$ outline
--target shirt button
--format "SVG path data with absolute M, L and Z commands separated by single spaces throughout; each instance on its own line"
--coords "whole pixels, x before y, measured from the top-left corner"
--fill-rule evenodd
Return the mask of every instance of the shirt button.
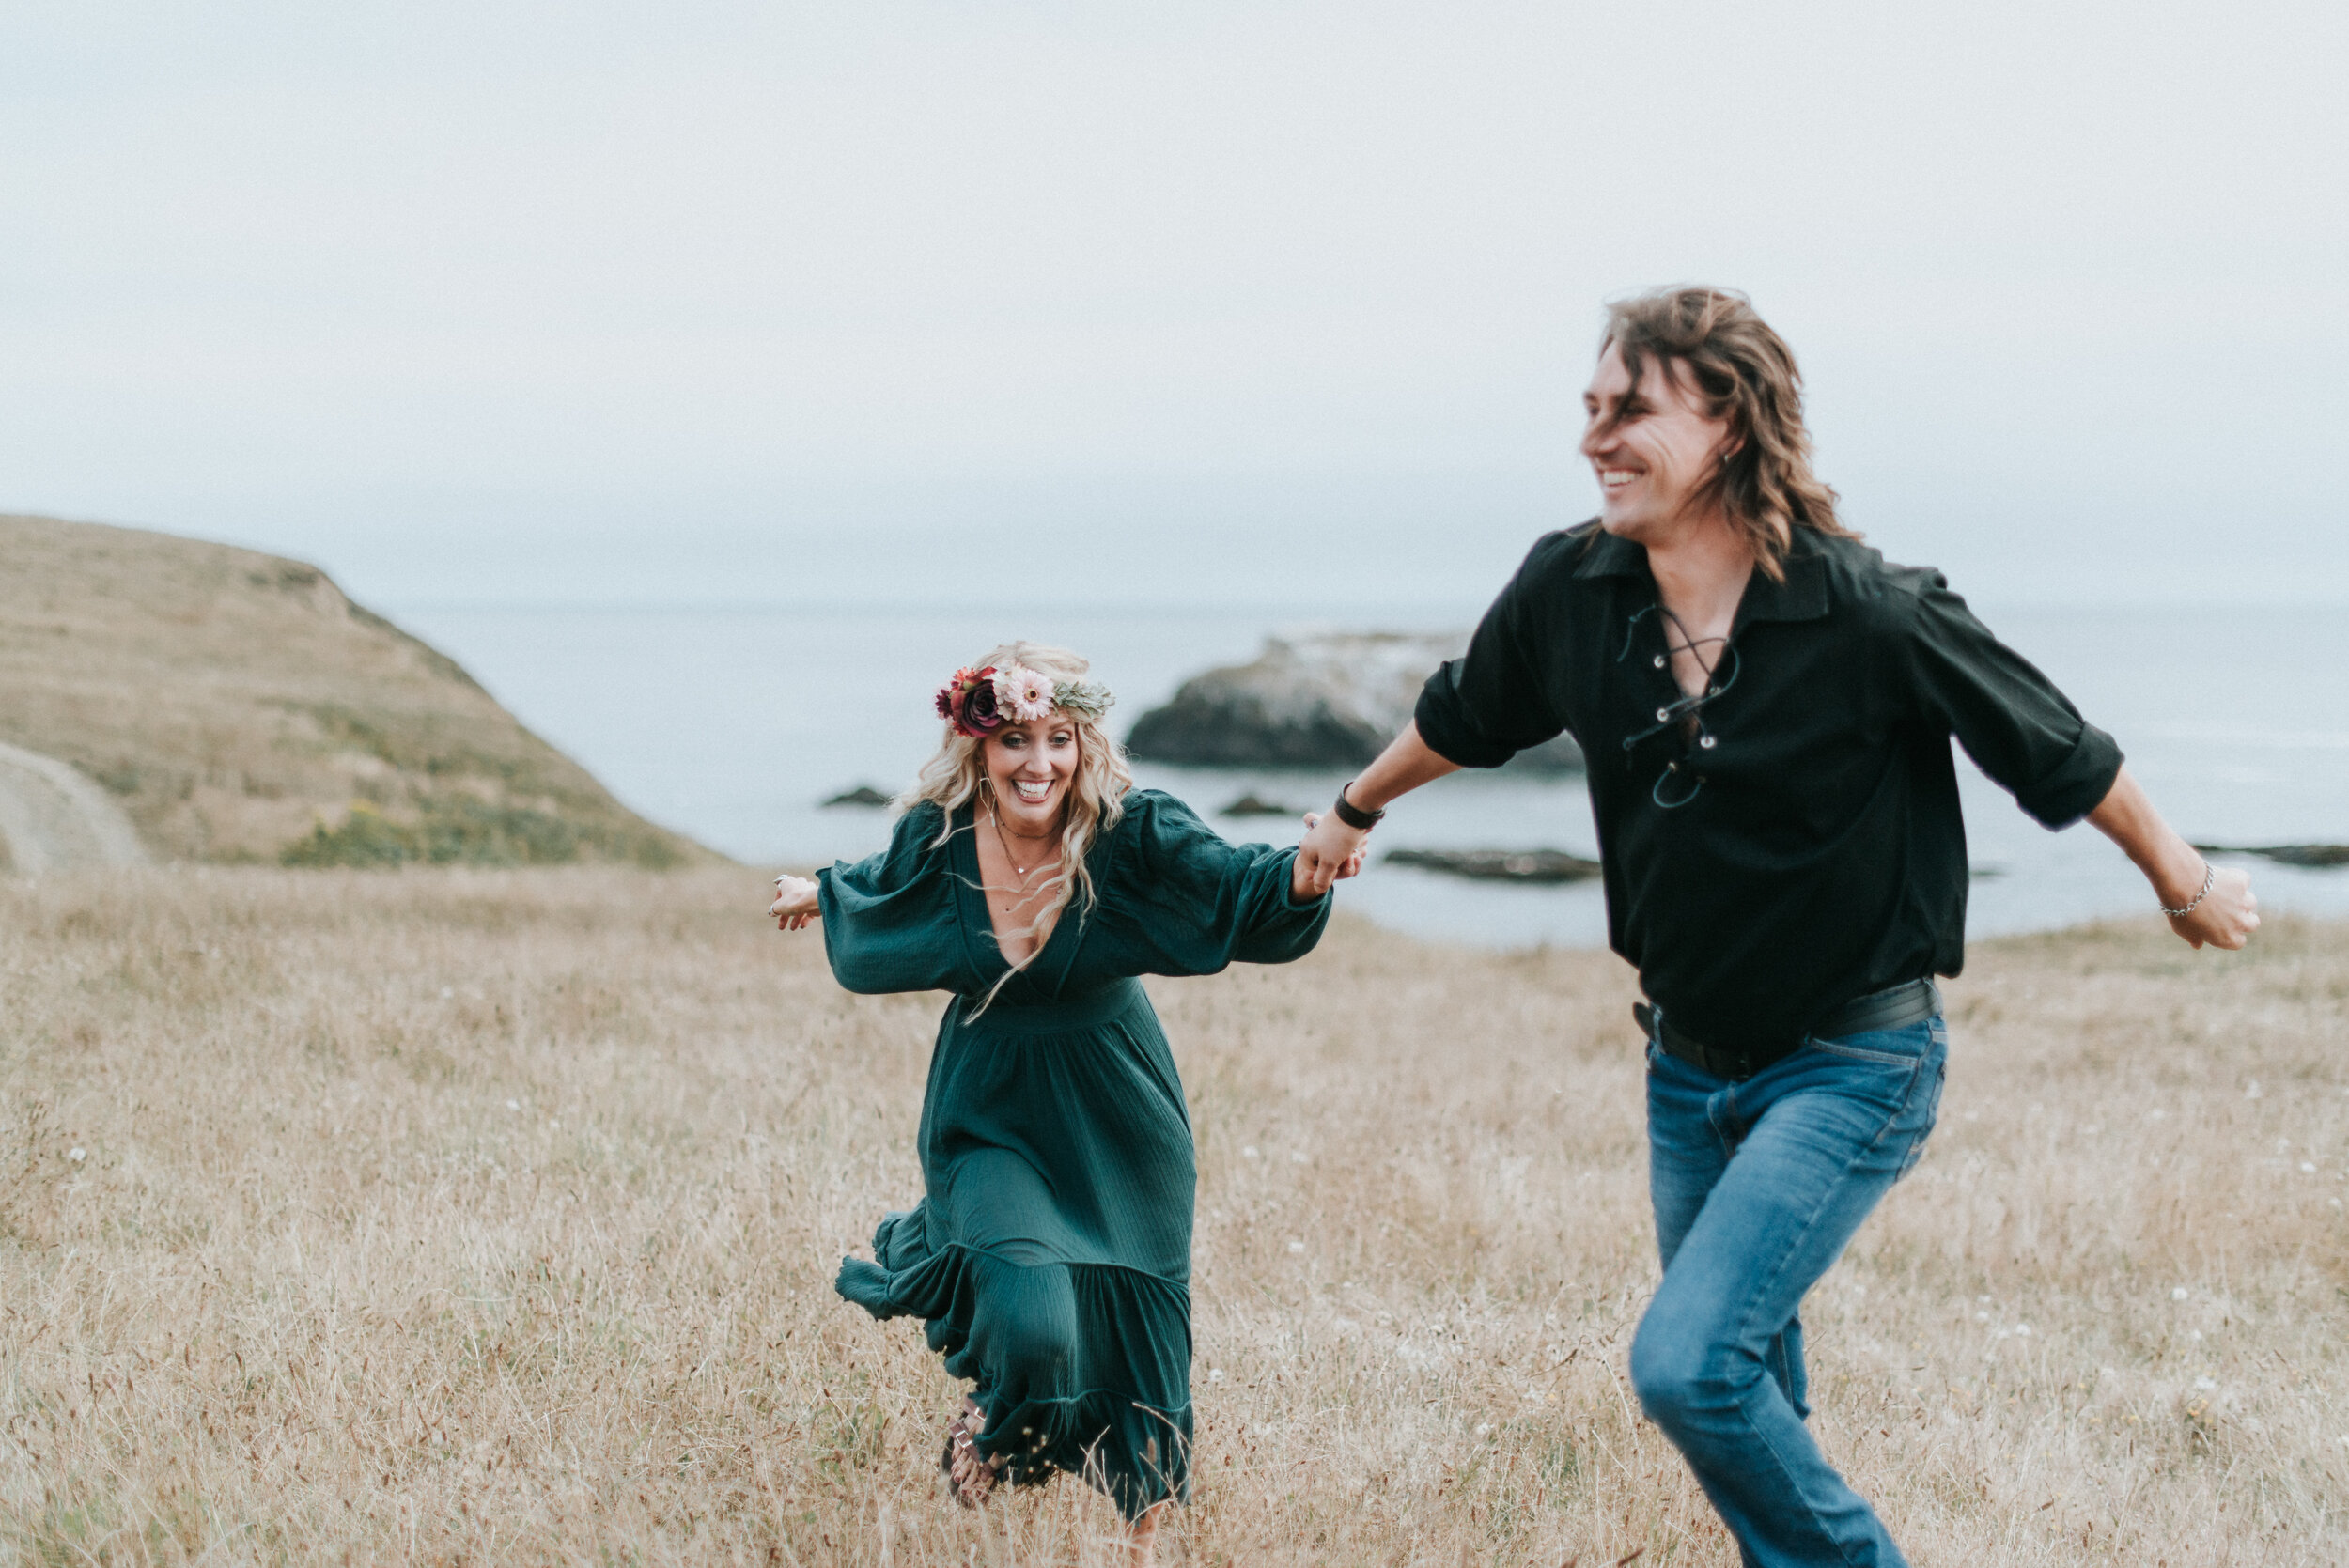
M 1658 722 L 1668 722 L 1671 716 L 1668 708 L 1658 708 L 1656 712 L 1656 718 Z
M 1708 734 L 1701 737 L 1700 744 L 1703 749 L 1710 750 L 1717 746 L 1718 740 L 1715 736 Z
M 1654 657 L 1653 664 L 1655 668 L 1661 669 L 1667 665 L 1667 657 L 1659 654 Z

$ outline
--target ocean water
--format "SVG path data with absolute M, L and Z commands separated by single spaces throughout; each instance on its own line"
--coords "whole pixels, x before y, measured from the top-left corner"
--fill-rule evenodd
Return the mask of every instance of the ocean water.
M 1341 616 L 1227 610 L 1031 609 L 1013 604 L 972 609 L 624 609 L 395 607 L 394 619 L 459 660 L 532 728 L 587 766 L 633 809 L 756 867 L 804 867 L 869 853 L 887 840 L 886 813 L 820 804 L 859 783 L 892 792 L 907 784 L 936 740 L 930 695 L 953 668 L 980 655 L 1009 629 L 1083 651 L 1117 693 L 1120 730 L 1198 670 L 1252 657 L 1267 633 L 1326 625 L 1409 630 L 1467 626 L 1480 608 L 1349 611 Z M 2192 840 L 2224 845 L 2349 841 L 2349 613 L 2297 609 L 2013 609 L 1982 611 L 1998 634 L 2046 671 L 2092 720 L 2115 734 L 2163 813 Z M 2110 844 L 2086 826 L 2050 834 L 1959 756 L 1972 863 L 1969 937 L 2034 930 L 2154 908 L 2146 883 Z M 1604 945 L 1604 908 L 1596 883 L 1547 889 L 1475 883 L 1377 862 L 1340 891 L 1342 904 L 1399 930 L 1481 946 Z M 1402 801 L 1377 834 L 1377 846 L 1595 848 L 1580 783 L 1466 771 Z M 1247 791 L 1299 809 L 1321 809 L 1346 775 L 1140 766 L 1141 782 L 1182 796 L 1234 839 L 1290 843 L 1301 830 L 1295 818 L 1222 818 L 1219 810 Z M 2302 871 L 2245 858 L 2266 908 L 2349 914 L 2349 870 Z

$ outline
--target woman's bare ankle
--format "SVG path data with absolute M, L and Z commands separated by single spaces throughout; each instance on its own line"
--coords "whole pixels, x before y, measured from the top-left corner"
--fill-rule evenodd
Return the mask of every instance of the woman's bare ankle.
M 1169 1504 L 1163 1500 L 1146 1510 L 1128 1526 L 1127 1535 L 1129 1568 L 1150 1568 L 1154 1561 L 1159 1527 Z

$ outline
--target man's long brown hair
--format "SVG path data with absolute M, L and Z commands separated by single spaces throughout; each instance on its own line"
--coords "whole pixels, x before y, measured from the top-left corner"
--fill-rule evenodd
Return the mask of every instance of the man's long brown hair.
M 1796 526 L 1856 538 L 1836 516 L 1837 494 L 1812 471 L 1812 442 L 1802 417 L 1801 377 L 1790 347 L 1757 315 L 1746 294 L 1696 285 L 1656 289 L 1610 303 L 1601 351 L 1616 347 L 1636 387 L 1651 356 L 1703 400 L 1707 417 L 1728 421 L 1729 454 L 1704 484 L 1751 544 L 1757 560 L 1771 579 L 1780 579 Z

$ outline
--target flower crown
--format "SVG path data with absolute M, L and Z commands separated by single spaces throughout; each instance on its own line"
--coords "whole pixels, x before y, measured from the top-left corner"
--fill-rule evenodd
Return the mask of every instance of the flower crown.
M 1056 680 L 1017 664 L 1001 667 L 959 668 L 935 697 L 936 709 L 960 735 L 981 739 L 1009 722 L 1043 719 L 1058 709 L 1098 721 L 1114 701 L 1105 685 L 1068 679 Z

